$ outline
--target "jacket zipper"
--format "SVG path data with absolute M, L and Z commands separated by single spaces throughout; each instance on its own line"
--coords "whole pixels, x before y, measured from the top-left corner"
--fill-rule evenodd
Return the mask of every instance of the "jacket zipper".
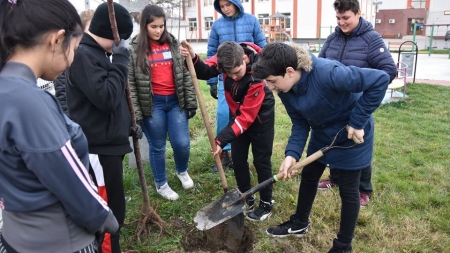
M 342 49 L 340 57 L 339 62 L 342 63 L 342 60 L 344 52 L 346 47 L 347 41 L 347 37 L 345 37 L 345 41 L 344 46 Z

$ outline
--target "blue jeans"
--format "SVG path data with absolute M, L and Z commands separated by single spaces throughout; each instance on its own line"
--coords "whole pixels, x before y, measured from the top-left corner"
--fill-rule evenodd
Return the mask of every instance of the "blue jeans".
M 187 171 L 190 153 L 190 149 L 189 128 L 186 110 L 180 108 L 176 95 L 165 96 L 157 95 L 153 97 L 154 105 L 152 111 L 152 118 L 143 118 L 144 132 L 148 141 L 149 147 L 149 155 L 150 165 L 156 186 L 158 189 L 167 182 L 166 173 L 166 138 L 168 134 L 171 145 L 173 149 L 176 172 L 179 174 Z
M 224 88 L 223 81 L 219 81 L 218 88 L 218 102 L 217 106 L 216 123 L 216 133 L 219 134 L 222 129 L 228 125 L 229 121 L 229 109 L 225 96 L 225 92 Z M 223 151 L 227 151 L 230 150 L 230 143 L 228 143 L 223 149 Z

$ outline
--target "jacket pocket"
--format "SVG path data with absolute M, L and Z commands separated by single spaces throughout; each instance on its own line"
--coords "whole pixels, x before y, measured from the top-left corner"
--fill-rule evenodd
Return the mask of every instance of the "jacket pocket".
M 114 135 L 115 121 L 115 117 L 114 113 L 109 113 L 109 119 L 108 123 L 106 136 L 106 140 L 111 140 Z
M 368 51 L 367 47 L 348 47 L 347 50 L 349 52 L 366 52 Z

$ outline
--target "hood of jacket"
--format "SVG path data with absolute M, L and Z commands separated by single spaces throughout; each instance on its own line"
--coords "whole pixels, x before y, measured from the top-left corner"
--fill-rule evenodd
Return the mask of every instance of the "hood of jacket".
M 238 17 L 241 17 L 244 13 L 244 9 L 242 3 L 239 1 L 241 0 L 228 0 L 228 1 L 236 6 L 238 11 L 239 11 L 238 15 L 234 17 L 234 18 Z M 214 9 L 224 17 L 222 18 L 229 19 L 234 19 L 230 17 L 228 17 L 222 12 L 219 4 L 219 0 L 215 0 L 214 3 Z
M 373 27 L 371 23 L 370 23 L 366 20 L 364 18 L 360 17 L 358 26 L 348 35 L 351 36 L 358 36 L 369 31 L 373 30 Z M 339 26 L 336 26 L 335 31 L 337 34 L 341 35 L 345 35 Z
M 112 54 L 107 52 L 95 41 L 95 39 L 87 33 L 84 33 L 80 42 L 80 44 L 83 44 L 96 49 L 106 52 L 108 55 L 109 56 Z

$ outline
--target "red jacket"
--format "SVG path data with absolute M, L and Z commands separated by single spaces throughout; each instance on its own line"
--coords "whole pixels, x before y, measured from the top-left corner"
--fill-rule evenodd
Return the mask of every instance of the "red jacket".
M 251 71 L 251 64 L 257 60 L 258 54 L 261 50 L 257 45 L 249 43 L 240 43 L 250 60 L 246 67 L 247 72 L 242 79 L 236 81 L 224 74 L 224 87 L 226 100 L 231 112 L 231 118 L 229 124 L 220 132 L 216 138 L 216 143 L 222 147 L 222 148 L 251 127 L 263 127 L 261 128 L 273 127 L 274 99 L 273 93 L 268 89 L 263 80 L 254 78 Z M 200 79 L 206 80 L 221 73 L 217 69 L 217 59 L 215 54 L 214 56 L 204 61 L 200 60 L 198 56 L 193 59 L 197 77 Z

